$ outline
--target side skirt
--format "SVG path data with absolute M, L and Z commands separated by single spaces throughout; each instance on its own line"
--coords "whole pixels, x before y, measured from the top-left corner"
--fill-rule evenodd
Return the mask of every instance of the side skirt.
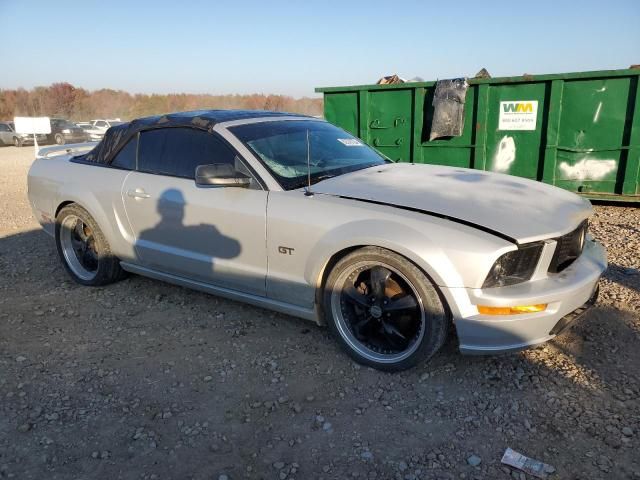
M 213 285 L 158 271 L 137 265 L 125 262 L 120 262 L 121 267 L 125 270 L 132 273 L 159 280 L 192 289 L 260 307 L 312 321 L 319 324 L 317 313 L 315 309 L 308 309 L 260 296 L 249 294 L 226 288 Z

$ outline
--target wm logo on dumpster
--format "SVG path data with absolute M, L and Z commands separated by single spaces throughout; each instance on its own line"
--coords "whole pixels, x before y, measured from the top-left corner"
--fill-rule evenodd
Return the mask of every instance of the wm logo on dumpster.
M 501 102 L 503 107 L 503 113 L 534 113 L 534 107 L 532 102 Z
M 538 104 L 538 100 L 513 100 L 511 101 L 500 101 L 499 118 L 498 130 L 536 130 Z

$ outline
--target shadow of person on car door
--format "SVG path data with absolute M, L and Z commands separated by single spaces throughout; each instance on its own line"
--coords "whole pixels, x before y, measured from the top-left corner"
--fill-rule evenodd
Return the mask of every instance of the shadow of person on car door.
M 177 189 L 168 189 L 161 194 L 156 207 L 161 220 L 153 227 L 142 231 L 136 242 L 136 251 L 144 264 L 168 273 L 199 277 L 206 280 L 211 277 L 214 270 L 216 261 L 222 259 L 231 259 L 237 257 L 241 251 L 240 241 L 224 235 L 212 224 L 185 225 L 186 205 L 183 194 Z

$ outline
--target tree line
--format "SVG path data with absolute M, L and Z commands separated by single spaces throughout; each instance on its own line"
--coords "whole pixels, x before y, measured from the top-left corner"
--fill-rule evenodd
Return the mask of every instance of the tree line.
M 92 91 L 76 87 L 66 82 L 62 82 L 27 90 L 23 88 L 13 89 L 0 89 L 0 120 L 10 120 L 17 116 L 45 116 L 69 119 L 73 121 L 84 121 L 96 118 L 120 118 L 124 120 L 170 112 L 203 109 L 247 109 L 285 111 L 310 115 L 322 115 L 322 99 L 305 97 L 297 99 L 289 96 L 256 94 L 244 95 L 170 94 L 131 94 L 122 90 L 103 89 Z

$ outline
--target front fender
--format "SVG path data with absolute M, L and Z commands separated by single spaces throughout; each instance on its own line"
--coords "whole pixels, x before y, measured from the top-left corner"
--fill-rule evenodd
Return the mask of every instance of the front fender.
M 321 195 L 305 196 L 303 191 L 269 192 L 267 226 L 269 268 L 267 278 L 267 294 L 271 298 L 310 308 L 317 303 L 318 292 L 330 261 L 347 250 L 363 246 L 375 246 L 392 250 L 413 262 L 427 274 L 437 286 L 474 288 L 480 285 L 496 258 L 503 253 L 514 248 L 513 244 L 491 234 L 451 220 L 435 217 L 419 212 L 383 205 L 376 205 L 338 197 Z M 279 246 L 285 246 L 292 255 L 284 255 L 279 252 Z
M 312 249 L 313 253 L 307 260 L 304 276 L 307 282 L 319 288 L 327 266 L 332 258 L 339 252 L 361 246 L 377 246 L 393 251 L 407 258 L 423 270 L 432 280 L 437 285 L 444 285 L 461 284 L 462 280 L 455 267 L 441 248 L 422 232 L 402 223 L 388 220 L 361 220 L 340 226 L 328 232 L 318 240 Z

